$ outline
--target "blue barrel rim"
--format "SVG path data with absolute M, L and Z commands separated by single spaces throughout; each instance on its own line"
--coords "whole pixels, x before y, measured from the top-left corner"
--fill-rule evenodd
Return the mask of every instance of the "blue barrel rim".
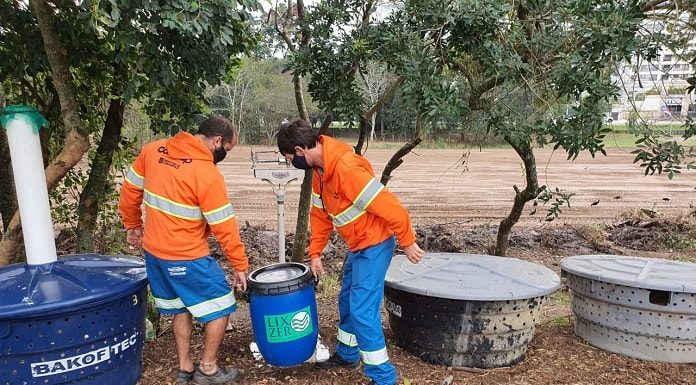
M 315 285 L 315 281 L 308 266 L 300 263 L 292 262 L 285 262 L 268 265 L 255 270 L 249 274 L 247 280 L 250 294 L 265 295 L 278 295 L 290 293 Z M 301 270 L 301 274 L 291 279 L 279 282 L 263 282 L 256 279 L 260 274 L 270 271 L 290 268 L 297 268 Z
M 13 291 L 7 293 L 4 299 L 0 299 L 0 321 L 5 322 L 20 319 L 48 316 L 65 312 L 66 308 L 74 311 L 101 305 L 132 295 L 147 284 L 144 261 L 138 257 L 119 255 L 104 255 L 87 253 L 62 256 L 56 261 L 47 264 L 33 265 L 22 263 L 0 267 L 0 276 L 7 275 L 12 279 L 0 282 L 0 288 L 5 290 L 12 286 Z M 36 303 L 24 301 L 21 297 L 26 292 L 34 293 L 30 289 L 38 283 L 43 282 L 43 278 L 62 283 L 67 282 L 73 287 L 79 290 L 65 292 L 66 296 L 46 302 L 40 300 Z M 16 285 L 16 279 L 31 277 L 25 281 L 27 285 Z M 109 277 L 113 278 L 110 286 L 101 286 Z M 89 277 L 80 275 L 78 270 L 91 273 Z M 92 270 L 88 265 L 94 263 L 96 268 Z

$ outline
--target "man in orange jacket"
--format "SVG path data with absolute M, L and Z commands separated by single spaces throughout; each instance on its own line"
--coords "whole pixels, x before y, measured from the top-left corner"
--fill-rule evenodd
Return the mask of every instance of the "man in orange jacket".
M 338 342 L 336 352 L 326 361 L 316 364 L 321 369 L 340 367 L 357 368 L 362 357 L 365 373 L 376 385 L 394 385 L 397 381 L 396 369 L 389 361 L 382 329 L 380 312 L 384 288 L 384 279 L 395 248 L 395 235 L 408 259 L 413 263 L 418 263 L 425 252 L 417 245 L 408 213 L 395 196 L 376 179 L 370 163 L 363 157 L 355 154 L 352 148 L 344 143 L 326 136 L 316 136 L 307 122 L 299 119 L 281 125 L 277 138 L 279 150 L 297 168 L 314 170 L 312 193 L 312 207 L 310 212 L 311 238 L 308 251 L 311 262 L 311 270 L 316 275 L 325 274 L 320 257 L 335 227 L 347 244 L 349 251 L 343 267 L 343 278 L 339 301 L 340 322 L 337 336 Z
M 222 269 L 210 254 L 207 239 L 211 231 L 218 240 L 234 272 L 236 284 L 242 290 L 246 290 L 246 274 L 248 262 L 240 236 L 233 209 L 229 201 L 223 177 L 215 165 L 235 146 L 236 140 L 232 126 L 225 118 L 213 117 L 201 122 L 197 135 L 181 132 L 172 138 L 152 142 L 144 146 L 126 176 L 120 196 L 119 209 L 131 246 L 144 249 L 148 278 L 157 309 L 160 313 L 174 315 L 173 330 L 179 363 L 176 383 L 184 385 L 193 379 L 198 385 L 227 383 L 237 378 L 238 372 L 235 368 L 217 366 L 217 353 L 224 336 L 229 316 L 236 308 L 236 302 Z M 204 344 L 199 366 L 195 366 L 190 352 L 193 317 L 205 324 Z M 145 221 L 143 227 L 141 203 L 145 203 Z

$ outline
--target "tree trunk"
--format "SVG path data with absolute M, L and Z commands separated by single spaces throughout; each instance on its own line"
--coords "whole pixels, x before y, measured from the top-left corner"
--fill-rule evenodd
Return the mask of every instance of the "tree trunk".
M 293 79 L 294 92 L 300 118 L 308 122 L 309 122 L 309 117 L 306 104 L 304 97 L 303 90 L 303 81 L 301 77 L 295 76 Z
M 103 131 L 102 137 L 97 149 L 96 154 L 92 163 L 88 181 L 80 196 L 80 200 L 78 208 L 78 224 L 76 234 L 76 251 L 82 253 L 96 251 L 95 235 L 100 202 L 106 189 L 114 154 L 118 148 L 121 136 L 125 106 L 122 98 L 111 100 L 108 110 L 107 117 Z
M 383 111 L 384 110 L 380 111 L 380 138 L 383 142 L 384 140 L 384 122 Z
M 387 101 L 391 99 L 397 90 L 403 82 L 405 77 L 400 75 L 380 97 L 360 118 L 360 131 L 358 143 L 354 147 L 356 154 L 363 154 L 362 150 L 367 132 L 368 119 L 372 122 L 372 126 L 370 127 L 372 135 L 374 136 L 374 130 L 375 114 L 383 109 Z M 414 137 L 420 137 L 420 124 L 418 120 L 417 126 L 418 132 Z M 398 164 L 394 167 L 394 168 L 398 167 Z M 406 153 L 411 150 L 409 149 Z
M 355 153 L 359 155 L 363 155 L 363 148 L 365 141 L 367 129 L 368 122 L 364 115 L 360 116 L 359 127 L 359 137 L 357 142 L 354 148 Z
M 0 228 L 0 239 L 8 228 L 10 221 L 17 209 L 16 194 L 14 187 L 14 182 L 11 167 L 0 167 L 0 224 L 3 224 Z M 0 129 L 0 164 L 10 165 L 10 156 L 6 133 L 5 129 Z M 6 107 L 6 96 L 0 86 L 0 108 Z
M 516 192 L 513 206 L 508 216 L 501 221 L 499 226 L 494 253 L 496 256 L 505 256 L 506 254 L 509 235 L 512 228 L 518 221 L 527 202 L 536 198 L 541 191 L 538 182 L 535 157 L 530 141 L 519 143 L 513 142 L 510 137 L 504 137 L 505 141 L 513 147 L 522 160 L 525 168 L 526 181 L 526 185 L 525 189 L 520 191 L 517 186 L 513 186 Z
M 374 141 L 375 139 L 375 130 L 376 114 L 373 113 L 371 117 L 371 127 L 370 125 L 371 133 L 371 140 Z
M 311 197 L 313 173 L 312 169 L 305 172 L 305 174 L 301 189 L 298 211 L 298 218 L 295 236 L 294 239 L 292 261 L 297 262 L 302 262 L 304 259 L 307 246 L 307 234 L 309 222 L 309 214 L 311 201 L 307 198 L 307 204 L 303 207 L 303 193 L 308 192 L 310 199 Z M 325 135 L 328 131 L 329 127 L 333 120 L 332 115 L 328 114 L 325 118 L 317 134 L 318 135 Z M 300 227 L 301 222 L 299 217 L 304 217 L 303 228 Z M 302 231 L 301 237 L 299 231 Z
M 58 33 L 53 21 L 53 10 L 46 0 L 30 0 L 30 5 L 34 10 L 41 33 L 46 54 L 52 71 L 54 84 L 60 100 L 62 118 L 65 126 L 68 130 L 64 146 L 62 150 L 46 169 L 47 186 L 50 191 L 80 160 L 89 147 L 88 134 L 83 125 L 78 113 L 78 107 L 74 85 L 72 80 L 67 52 L 60 42 Z M 5 265 L 11 261 L 17 254 L 22 242 L 21 227 L 18 211 L 12 219 L 5 235 L 0 243 L 0 266 Z
M 6 132 L 4 129 L 0 129 L 0 164 L 9 165 L 6 167 L 0 167 L 0 215 L 2 218 L 2 233 L 4 234 L 8 227 L 11 219 L 15 213 L 17 209 L 16 192 L 15 192 L 13 176 L 11 167 L 9 167 L 11 161 L 10 156 Z
M 307 232 L 309 225 L 309 213 L 311 202 L 311 190 L 313 174 L 312 170 L 307 170 L 302 183 L 298 205 L 298 210 L 292 256 L 292 261 L 297 262 L 301 262 L 304 260 L 307 241 Z M 293 79 L 295 98 L 300 117 L 305 121 L 309 121 L 307 109 L 303 93 L 303 83 L 301 77 L 295 76 Z

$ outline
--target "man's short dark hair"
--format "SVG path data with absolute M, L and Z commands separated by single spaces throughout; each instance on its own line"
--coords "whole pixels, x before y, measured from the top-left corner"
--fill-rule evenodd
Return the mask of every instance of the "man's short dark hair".
M 315 148 L 317 141 L 317 136 L 308 122 L 300 118 L 296 118 L 288 122 L 281 124 L 278 131 L 277 140 L 278 148 L 282 155 L 291 154 L 295 155 L 295 146 L 308 149 Z
M 213 138 L 220 135 L 223 139 L 223 141 L 228 143 L 232 141 L 234 137 L 234 129 L 232 125 L 226 118 L 220 116 L 217 116 L 206 119 L 200 125 L 197 133 L 203 135 L 207 138 Z

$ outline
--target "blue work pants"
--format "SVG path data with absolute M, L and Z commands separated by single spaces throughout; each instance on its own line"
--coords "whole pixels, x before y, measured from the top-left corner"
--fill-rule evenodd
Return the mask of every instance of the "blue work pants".
M 339 296 L 339 311 L 340 319 L 337 352 L 342 359 L 353 362 L 362 358 L 364 365 L 364 373 L 379 385 L 394 385 L 397 381 L 397 370 L 389 361 L 381 321 L 381 309 L 384 293 L 384 279 L 394 253 L 395 243 L 394 236 L 376 245 L 354 252 L 349 252 L 344 267 L 342 284 Z

